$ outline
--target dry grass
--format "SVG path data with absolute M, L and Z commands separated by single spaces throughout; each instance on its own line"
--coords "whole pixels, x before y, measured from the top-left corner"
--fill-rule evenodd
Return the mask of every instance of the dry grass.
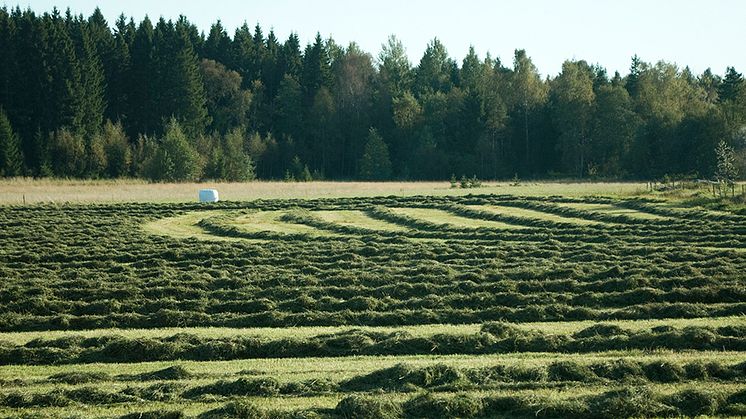
M 18 204 L 47 202 L 193 202 L 197 200 L 198 190 L 204 188 L 217 188 L 223 200 L 244 200 L 282 198 L 297 198 L 306 199 L 330 197 L 441 195 L 494 194 L 528 195 L 535 196 L 558 195 L 572 196 L 603 195 L 615 196 L 635 194 L 645 190 L 645 183 L 578 183 L 546 182 L 526 183 L 514 187 L 506 182 L 490 182 L 477 189 L 452 189 L 448 182 L 323 182 L 293 183 L 260 181 L 245 183 L 151 183 L 141 180 L 67 180 L 16 178 L 0 180 L 0 204 Z

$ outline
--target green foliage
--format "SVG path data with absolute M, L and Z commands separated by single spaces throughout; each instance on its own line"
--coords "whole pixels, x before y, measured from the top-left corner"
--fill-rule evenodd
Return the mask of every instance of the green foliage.
M 391 164 L 387 145 L 375 129 L 370 128 L 363 154 L 360 161 L 360 175 L 363 179 L 372 180 L 386 180 L 390 179 L 392 172 Z
M 6 114 L 2 108 L 0 108 L 0 176 L 8 177 L 21 175 L 22 166 L 22 157 L 20 147 L 19 138 L 12 128 Z
M 251 158 L 244 150 L 244 143 L 245 131 L 241 128 L 235 128 L 225 135 L 223 142 L 222 156 L 220 159 L 221 173 L 220 178 L 232 181 L 248 181 L 255 179 L 254 163 Z
M 100 135 L 103 139 L 107 165 L 106 170 L 109 177 L 115 178 L 129 175 L 132 162 L 132 150 L 130 146 L 129 140 L 124 131 L 122 124 L 118 122 L 114 125 L 111 121 L 107 121 L 104 125 L 103 129 Z
M 746 115 L 746 93 L 742 75 L 730 66 L 722 77 L 707 69 L 700 76 L 667 62 L 647 63 L 634 56 L 628 74 L 608 77 L 604 68 L 581 61 L 567 61 L 559 75 L 543 79 L 526 50 L 515 50 L 512 68 L 489 56 L 480 58 L 473 47 L 461 61 L 454 60 L 437 38 L 431 41 L 413 68 L 401 42 L 393 36 L 384 44 L 377 63 L 354 42 L 345 47 L 319 35 L 302 51 L 296 33 L 282 43 L 273 33 L 243 25 L 231 36 L 219 21 L 204 35 L 187 18 L 132 21 L 122 15 L 111 26 L 97 9 L 88 19 L 55 11 L 38 15 L 31 11 L 2 9 L 0 13 L 0 44 L 6 63 L 0 70 L 0 102 L 16 134 L 23 163 L 14 173 L 84 177 L 137 175 L 152 178 L 135 153 L 129 172 L 118 157 L 112 169 L 104 157 L 108 142 L 97 137 L 107 121 L 120 121 L 128 138 L 162 138 L 166 121 L 173 117 L 194 142 L 244 126 L 248 137 L 258 134 L 266 143 L 266 154 L 251 154 L 258 178 L 281 179 L 288 170 L 297 179 L 292 157 L 298 156 L 313 174 L 332 179 L 370 178 L 361 169 L 369 127 L 375 127 L 388 147 L 387 175 L 375 179 L 447 180 L 450 173 L 472 173 L 483 179 L 509 179 L 514 173 L 526 178 L 553 176 L 617 179 L 651 179 L 667 174 L 707 175 L 714 165 L 713 147 L 723 138 L 733 143 L 741 167 L 745 148 L 738 141 Z M 65 128 L 84 140 L 86 157 L 83 162 L 52 162 L 53 149 L 60 148 L 55 133 Z M 200 145 L 197 160 L 208 176 L 218 178 L 222 147 Z
M 198 157 L 192 145 L 176 119 L 172 118 L 166 126 L 164 136 L 160 142 L 154 146 L 148 159 L 145 163 L 145 170 L 148 177 L 153 180 L 166 181 L 177 181 L 194 180 L 199 177 L 201 169 L 198 165 Z

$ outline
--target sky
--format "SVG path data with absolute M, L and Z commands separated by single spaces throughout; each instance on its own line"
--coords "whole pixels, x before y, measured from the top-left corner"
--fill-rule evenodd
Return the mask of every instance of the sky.
M 723 75 L 727 66 L 733 66 L 742 73 L 746 70 L 746 0 L 495 0 L 371 0 L 367 1 L 323 0 L 200 0 L 130 0 L 124 1 L 80 0 L 1 0 L 8 7 L 30 8 L 39 13 L 57 8 L 88 16 L 98 5 L 111 25 L 121 12 L 139 22 L 146 14 L 153 20 L 163 17 L 172 20 L 183 14 L 201 30 L 208 34 L 211 25 L 219 19 L 230 34 L 245 21 L 252 27 L 259 22 L 265 34 L 272 28 L 279 39 L 284 41 L 291 32 L 297 32 L 303 44 L 311 42 L 318 31 L 325 38 L 331 36 L 339 44 L 345 45 L 353 41 L 375 57 L 391 33 L 402 41 L 413 64 L 418 63 L 429 41 L 436 37 L 447 47 L 450 56 L 460 62 L 472 45 L 481 58 L 488 52 L 510 67 L 515 49 L 526 49 L 542 75 L 552 77 L 560 72 L 562 63 L 569 59 L 581 59 L 606 67 L 610 75 L 617 71 L 624 75 L 628 73 L 631 57 L 636 54 L 649 63 L 662 60 L 689 67 L 697 75 L 709 67 L 717 74 Z

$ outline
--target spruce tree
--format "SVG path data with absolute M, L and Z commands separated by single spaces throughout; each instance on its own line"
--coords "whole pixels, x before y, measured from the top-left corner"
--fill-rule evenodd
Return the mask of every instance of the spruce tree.
M 141 134 L 147 135 L 153 133 L 159 128 L 160 118 L 156 103 L 156 85 L 154 39 L 154 28 L 149 18 L 146 16 L 136 29 L 131 50 L 131 68 L 128 79 L 129 91 L 127 107 L 127 128 L 131 137 Z
M 367 180 L 375 180 L 379 181 L 391 179 L 392 170 L 388 147 L 382 138 L 374 128 L 371 127 L 360 163 L 360 177 Z
M 722 102 L 735 100 L 738 96 L 741 89 L 743 89 L 744 81 L 742 74 L 737 72 L 734 67 L 728 67 L 724 78 L 720 86 L 719 95 Z
M 208 36 L 204 44 L 203 56 L 216 61 L 230 68 L 233 68 L 233 61 L 231 55 L 231 41 L 220 20 L 212 25 Z
M 103 122 L 106 105 L 105 98 L 105 77 L 102 64 L 87 23 L 80 21 L 75 24 L 78 63 L 80 78 L 80 90 L 76 92 L 80 121 L 78 127 L 83 135 L 90 141 L 101 129 Z
M 22 158 L 20 150 L 19 138 L 13 130 L 4 110 L 0 107 L 0 176 L 8 177 L 21 175 L 22 166 Z

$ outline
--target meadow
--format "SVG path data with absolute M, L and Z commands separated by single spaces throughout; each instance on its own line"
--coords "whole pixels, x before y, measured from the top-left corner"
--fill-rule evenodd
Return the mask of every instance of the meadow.
M 493 184 L 474 190 L 451 189 L 444 183 L 217 184 L 226 201 L 213 204 L 193 203 L 197 185 L 159 185 L 107 182 L 35 182 L 18 180 L 1 185 L 0 221 L 0 415 L 4 417 L 129 417 L 133 418 L 224 417 L 274 418 L 527 417 L 616 417 L 744 416 L 746 409 L 746 214 L 743 210 L 639 193 L 645 184 Z M 27 205 L 19 205 L 15 190 L 26 190 Z

